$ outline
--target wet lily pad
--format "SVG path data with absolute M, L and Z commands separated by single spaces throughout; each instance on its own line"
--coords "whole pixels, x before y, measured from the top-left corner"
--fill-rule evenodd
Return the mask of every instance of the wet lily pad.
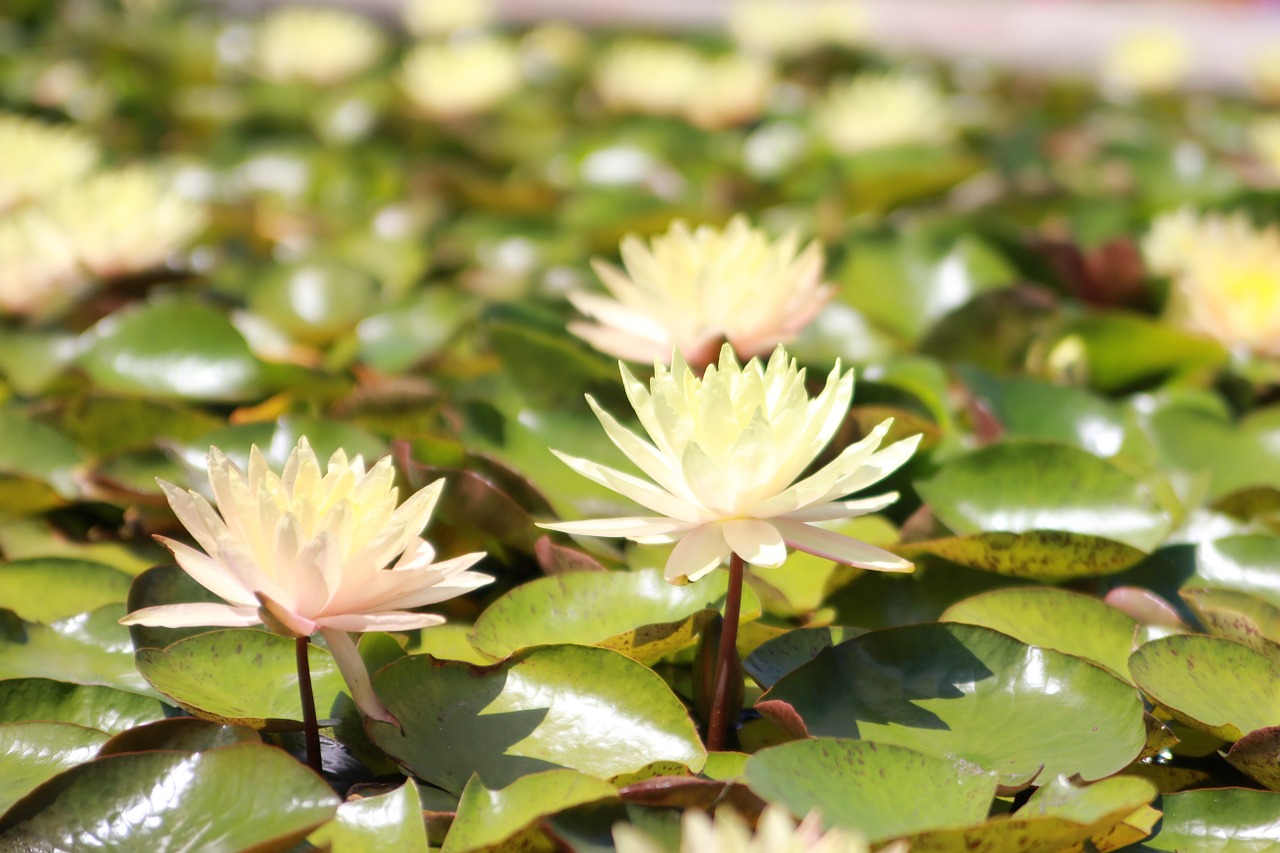
M 354 799 L 340 805 L 335 819 L 310 835 L 308 841 L 324 850 L 325 844 L 342 853 L 375 853 L 392 849 L 400 853 L 427 853 L 429 848 L 421 800 L 416 784 L 409 781 L 394 790 L 384 794 Z
M 1164 795 L 1161 805 L 1164 815 L 1157 834 L 1145 842 L 1140 849 L 1160 851 L 1220 851 L 1234 853 L 1275 853 L 1279 845 L 1274 831 L 1280 824 L 1280 793 L 1234 788 L 1211 788 Z
M 161 719 L 166 716 L 164 703 L 156 699 L 107 687 L 80 685 L 44 678 L 21 678 L 0 681 L 0 723 L 31 721 L 46 721 L 72 723 L 114 734 L 144 723 Z
M 29 625 L 22 628 L 18 636 L 0 639 L 0 678 L 42 677 L 56 673 L 61 680 L 89 685 L 99 685 L 155 696 L 133 665 L 131 644 L 128 629 L 118 623 L 126 611 L 123 605 L 107 605 L 97 610 L 65 618 L 48 625 Z
M 822 650 L 866 633 L 866 629 L 828 626 L 793 629 L 756 647 L 743 662 L 744 669 L 762 687 L 769 688 L 787 674 L 813 659 Z
M 921 552 L 932 553 L 959 565 L 1013 577 L 1052 581 L 1119 573 L 1141 562 L 1147 556 L 1144 552 L 1118 541 L 1091 535 L 1049 530 L 1037 530 L 1020 533 L 991 532 L 917 542 L 895 546 L 895 552 L 909 558 Z
M 1266 535 L 1254 534 L 1231 536 L 1200 544 L 1196 551 L 1196 578 L 1188 585 L 1195 586 L 1195 581 L 1201 581 L 1207 586 L 1242 591 L 1256 596 L 1276 607 L 1280 607 L 1280 538 Z
M 533 843 L 529 836 L 538 834 L 536 827 L 541 820 L 575 806 L 616 799 L 619 794 L 609 783 L 570 769 L 557 769 L 523 776 L 504 788 L 491 791 L 474 775 L 462 792 L 456 816 L 440 853 L 475 853 L 481 851 L 522 850 L 522 842 Z
M 24 620 L 46 624 L 108 604 L 125 602 L 131 580 L 129 575 L 114 568 L 87 560 L 59 557 L 47 557 L 10 561 L 0 566 L 0 601 Z
M 1180 595 L 1191 607 L 1196 616 L 1209 633 L 1242 643 L 1280 662 L 1280 609 L 1253 594 L 1229 589 L 1192 588 L 1180 590 Z
M 66 769 L 93 759 L 109 735 L 99 730 L 63 722 L 30 721 L 0 724 L 0 814 L 15 802 L 46 780 Z

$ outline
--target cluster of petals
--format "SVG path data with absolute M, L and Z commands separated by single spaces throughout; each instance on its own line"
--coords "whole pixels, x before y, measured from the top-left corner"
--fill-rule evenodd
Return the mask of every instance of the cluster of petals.
M 619 249 L 625 270 L 597 260 L 593 266 L 611 296 L 585 291 L 573 291 L 566 295 L 576 308 L 594 322 L 574 321 L 568 328 L 597 349 L 618 358 L 640 363 L 669 360 L 673 350 L 679 350 L 690 363 L 705 364 L 713 360 L 725 340 L 744 358 L 768 353 L 778 344 L 790 341 L 827 304 L 835 289 L 822 283 L 823 255 L 816 241 L 802 249 L 794 232 L 776 241 L 749 225 L 745 217 L 736 215 L 723 230 L 704 225 L 691 230 L 685 222 L 676 220 L 665 234 L 656 236 L 648 244 L 633 234 L 624 238 Z
M 200 548 L 161 537 L 184 572 L 225 601 L 160 605 L 136 610 L 121 620 L 126 624 L 180 627 L 209 625 L 239 627 L 264 623 L 277 632 L 298 638 L 322 633 L 360 707 L 371 717 L 389 719 L 370 688 L 368 676 L 348 632 L 409 630 L 439 624 L 444 618 L 411 610 L 450 599 L 490 582 L 492 577 L 467 570 L 485 556 L 475 553 L 436 563 L 433 546 L 420 537 L 443 487 L 443 480 L 423 488 L 398 505 L 391 459 L 385 457 L 366 472 L 361 456 L 350 461 L 342 450 L 334 453 L 324 471 L 305 437 L 289 455 L 281 476 L 274 473 L 255 446 L 245 472 L 216 447 L 208 453 L 209 479 L 217 510 L 201 494 L 160 482 L 173 510 Z
M 1149 267 L 1155 273 L 1168 276 L 1174 281 L 1168 312 L 1171 320 L 1233 348 L 1274 356 L 1280 354 L 1280 232 L 1276 227 L 1258 229 L 1243 215 L 1198 214 L 1188 208 L 1156 218 L 1142 248 Z
M 378 27 L 360 15 L 336 9 L 295 7 L 281 9 L 268 16 L 259 26 L 255 48 L 256 68 L 263 77 L 276 83 L 301 83 L 322 86 L 336 85 L 353 77 L 377 63 L 386 50 L 386 40 Z
M 867 437 L 845 448 L 828 464 L 800 479 L 843 422 L 853 395 L 853 371 L 842 373 L 838 362 L 817 397 L 809 398 L 804 373 L 780 346 L 765 365 L 757 358 L 740 367 L 728 344 L 700 378 L 677 352 L 669 369 L 658 362 L 648 389 L 622 365 L 625 390 L 649 441 L 627 428 L 587 397 L 612 442 L 647 476 L 648 480 L 563 453 L 556 454 L 578 473 L 625 496 L 656 515 L 551 523 L 542 526 L 572 534 L 628 538 L 642 542 L 675 542 L 664 572 L 669 582 L 694 581 L 716 569 L 732 553 L 758 567 L 780 567 L 790 547 L 849 565 L 885 571 L 911 571 L 912 564 L 892 553 L 814 524 L 881 511 L 897 499 L 897 493 L 844 499 L 892 473 L 910 457 L 919 442 L 919 435 L 879 448 L 892 423 L 882 422 Z
M 456 119 L 484 112 L 494 107 L 516 92 L 524 84 L 518 51 L 508 40 L 490 36 L 480 36 L 459 41 L 421 42 L 405 57 L 400 76 L 401 86 L 416 108 L 431 118 Z
M 781 806 L 769 805 L 762 812 L 754 833 L 736 813 L 726 808 L 719 809 L 713 818 L 696 809 L 686 810 L 682 816 L 680 853 L 868 853 L 870 848 L 862 835 L 838 828 L 823 831 L 819 813 L 813 810 L 798 824 Z M 612 830 L 618 853 L 659 853 L 665 848 L 631 825 L 619 824 Z M 906 847 L 900 843 L 883 849 L 890 853 L 904 853 Z
M 815 123 L 833 149 L 846 155 L 889 147 L 914 144 L 934 145 L 949 142 L 955 133 L 950 110 L 942 93 L 928 81 L 916 75 L 900 73 L 873 73 L 867 72 L 832 85 L 816 109 Z

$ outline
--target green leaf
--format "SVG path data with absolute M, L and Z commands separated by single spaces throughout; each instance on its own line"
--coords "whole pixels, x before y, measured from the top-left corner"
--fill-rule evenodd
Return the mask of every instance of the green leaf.
M 648 665 L 675 651 L 693 645 L 706 622 L 722 609 L 728 582 L 727 572 L 715 572 L 700 582 L 677 587 L 667 582 L 659 568 L 629 572 L 577 572 L 534 580 L 514 588 L 489 606 L 477 619 L 470 639 L 477 649 L 498 660 L 524 647 L 565 643 L 596 645 L 617 651 Z M 761 608 L 750 590 L 745 590 L 743 612 L 746 619 L 758 617 Z
M 1252 534 L 1231 536 L 1199 544 L 1196 553 L 1196 575 L 1188 584 L 1194 586 L 1198 580 L 1207 586 L 1250 593 L 1275 607 L 1280 607 L 1280 537 Z
M 1224 756 L 1227 762 L 1271 791 L 1280 791 L 1280 727 L 1273 726 L 1249 732 L 1237 741 Z
M 866 629 L 829 626 L 825 627 L 797 628 L 766 641 L 754 649 L 743 662 L 744 669 L 759 685 L 767 689 L 787 674 L 812 660 L 822 650 L 866 633 Z
M 80 447 L 90 453 L 100 456 L 130 449 L 141 449 L 153 446 L 160 440 L 171 442 L 191 440 L 220 426 L 222 420 L 204 412 L 169 401 L 149 400 L 87 393 L 63 401 L 56 412 L 56 425 Z
M 129 591 L 127 607 L 130 612 L 146 607 L 180 603 L 203 602 L 222 602 L 219 597 L 202 586 L 177 565 L 170 564 L 153 567 L 139 574 L 133 581 Z M 210 629 L 206 627 L 173 628 L 132 625 L 128 628 L 135 651 L 147 648 L 162 649 L 183 638 L 205 633 Z
M 195 715 L 205 719 L 262 728 L 275 720 L 302 720 L 293 639 L 254 629 L 227 629 L 210 631 L 182 639 L 163 649 L 141 648 L 135 656 L 138 669 L 152 686 Z M 329 652 L 312 644 L 308 650 L 312 684 L 318 713 L 323 717 L 346 686 Z
M 1100 600 L 1086 595 L 1048 587 L 1028 587 L 995 590 L 972 597 L 951 606 L 940 617 L 941 621 L 966 623 L 991 628 L 1032 646 L 1039 646 L 1075 656 L 1101 665 L 1118 678 L 1129 680 L 1128 662 L 1138 624 L 1135 620 Z
M 1009 436 L 1077 446 L 1099 457 L 1115 456 L 1120 450 L 1126 438 L 1125 415 L 1120 407 L 1077 386 L 1054 384 L 1032 377 L 997 378 L 977 370 L 960 368 L 961 372 L 974 392 Z
M 1129 665 L 1135 683 L 1156 702 L 1185 724 L 1228 741 L 1238 740 L 1244 733 L 1274 725 L 1280 718 L 1280 664 L 1246 646 L 1229 640 L 1201 635 L 1184 634 L 1165 637 L 1142 645 L 1132 656 Z
M 286 851 L 335 813 L 338 801 L 325 782 L 279 749 L 262 745 L 241 744 L 201 753 L 147 752 L 111 756 L 76 767 L 44 783 L 0 818 L 0 833 L 25 849 L 81 850 L 108 847 L 120 853 L 153 853 L 158 850 L 254 851 Z
M 475 313 L 474 300 L 450 288 L 433 287 L 424 290 L 413 301 L 364 318 L 355 329 L 360 345 L 360 357 L 376 370 L 388 373 L 399 373 L 439 353 L 466 323 L 471 321 Z
M 106 686 L 143 694 L 154 695 L 133 664 L 131 644 L 127 628 L 118 623 L 126 611 L 122 605 L 107 605 L 100 609 L 59 620 L 49 625 L 31 625 L 22 630 L 22 636 L 7 640 L 0 636 L 0 678 L 41 677 L 54 674 L 61 680 L 82 684 Z
M 0 681 L 0 723 L 40 720 L 71 723 L 113 734 L 147 722 L 162 719 L 165 707 L 159 700 L 142 695 L 99 686 L 79 685 L 43 678 L 21 678 Z
M 148 568 L 164 560 L 168 551 L 153 541 L 122 542 L 118 541 L 82 542 L 66 538 L 45 524 L 29 519 L 9 519 L 0 521 L 0 548 L 10 561 L 51 557 L 64 557 L 97 563 L 115 568 L 131 576 L 136 576 Z
M 1060 531 L 1115 540 L 1143 552 L 1151 552 L 1171 531 L 1170 519 L 1139 482 L 1115 466 L 1077 447 L 1022 440 L 993 444 L 950 462 L 934 477 L 915 485 L 940 521 L 957 533 Z
M 80 451 L 70 439 L 58 430 L 32 419 L 30 414 L 14 408 L 0 409 L 0 472 L 29 478 L 49 484 L 61 497 L 74 497 L 79 491 L 74 479 L 75 470 L 81 461 Z
M 1063 337 L 1075 338 L 1083 344 L 1090 385 L 1104 392 L 1114 392 L 1170 374 L 1220 367 L 1227 361 L 1227 354 L 1221 345 L 1208 339 L 1187 333 L 1145 317 L 1113 310 L 1106 313 L 1095 313 L 1079 320 L 1063 331 Z
M 471 853 L 522 849 L 515 840 L 535 828 L 541 820 L 572 807 L 617 798 L 617 792 L 611 784 L 571 769 L 555 769 L 523 776 L 505 787 L 494 790 L 489 789 L 474 775 L 462 792 L 456 817 L 440 853 Z
M 937 757 L 899 746 L 848 739 L 818 738 L 787 743 L 759 751 L 746 762 L 746 780 L 751 789 L 767 801 L 780 803 L 799 816 L 819 808 L 825 827 L 839 826 L 864 833 L 872 843 L 932 829 L 965 826 L 985 819 L 998 786 L 995 774 L 966 763 Z M 901 807 L 908 800 L 912 808 Z
M 295 340 L 314 345 L 326 345 L 339 335 L 355 327 L 375 304 L 378 296 L 378 284 L 367 274 L 351 267 L 329 262 L 307 261 L 287 266 L 270 267 L 267 276 L 250 290 L 248 299 L 249 309 Z
M 131 579 L 129 575 L 111 567 L 86 560 L 58 557 L 47 557 L 11 561 L 0 566 L 0 601 L 24 620 L 46 624 L 109 604 L 126 602 Z
M 1148 555 L 1124 543 L 1096 536 L 1052 530 L 1034 530 L 1022 533 L 990 532 L 896 545 L 892 550 L 908 558 L 920 553 L 932 553 L 956 564 L 1011 577 L 1055 581 L 1119 573 L 1141 562 Z
M 1164 795 L 1161 805 L 1164 815 L 1158 832 L 1139 849 L 1180 853 L 1276 853 L 1280 848 L 1275 829 L 1280 825 L 1280 793 L 1234 788 L 1211 788 Z
M 243 726 L 225 725 L 190 717 L 175 717 L 133 727 L 114 736 L 102 746 L 98 756 L 156 750 L 197 752 L 238 743 L 262 743 L 255 730 Z
M 1141 702 L 1132 687 L 1093 665 L 1059 652 L 1029 646 L 984 627 L 948 623 L 915 625 L 870 632 L 819 653 L 814 660 L 779 680 L 755 706 L 791 734 L 848 737 L 903 746 L 933 755 L 959 758 L 1000 773 L 1002 785 L 1025 781 L 1041 771 L 1046 776 L 1079 774 L 1087 780 L 1107 776 L 1127 766 L 1141 751 L 1146 739 Z
M 97 387 L 108 392 L 155 397 L 237 402 L 258 398 L 263 392 L 263 368 L 241 336 L 222 312 L 192 300 L 170 300 L 143 304 L 112 313 L 86 333 L 86 350 L 77 361 Z
M 109 735 L 99 730 L 63 722 L 30 721 L 0 724 L 0 813 L 4 812 L 15 802 L 46 780 L 56 775 L 65 769 L 92 760 Z
M 416 785 L 410 780 L 398 788 L 385 794 L 354 799 L 339 805 L 336 818 L 311 834 L 307 840 L 318 848 L 330 850 L 334 853 L 380 853 L 385 850 L 400 853 L 428 853 L 428 843 L 421 800 Z
M 1280 662 L 1280 609 L 1252 594 L 1229 589 L 1193 588 L 1180 590 L 1180 595 L 1189 605 L 1208 633 L 1238 642 Z
M 500 788 L 527 774 L 564 766 L 609 780 L 701 770 L 707 756 L 683 704 L 654 672 L 615 651 L 583 646 L 538 646 L 486 669 L 420 656 L 401 658 L 373 676 L 377 692 L 404 727 L 403 733 L 389 724 L 369 723 L 374 742 L 420 778 L 457 794 L 475 772 L 486 786 Z

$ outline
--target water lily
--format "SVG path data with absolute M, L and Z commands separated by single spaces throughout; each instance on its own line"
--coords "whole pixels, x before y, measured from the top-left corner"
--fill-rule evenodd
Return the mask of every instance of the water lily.
M 799 824 L 780 806 L 770 804 L 762 813 L 754 833 L 736 813 L 726 808 L 719 809 L 713 818 L 695 808 L 687 810 L 682 814 L 680 853 L 868 853 L 869 849 L 866 839 L 859 834 L 836 828 L 823 832 L 818 812 L 812 810 Z M 665 848 L 630 824 L 620 824 L 614 827 L 613 834 L 618 853 L 661 853 Z M 905 846 L 896 844 L 884 849 L 891 853 L 903 853 Z
M 552 523 L 543 526 L 567 533 L 677 543 L 665 567 L 668 581 L 696 581 L 722 564 L 733 553 L 757 567 L 780 567 L 790 547 L 853 566 L 886 571 L 911 571 L 911 563 L 889 552 L 816 525 L 883 510 L 897 499 L 897 492 L 848 500 L 845 496 L 876 483 L 901 466 L 915 452 L 919 435 L 879 449 L 892 421 L 883 422 L 864 439 L 845 448 L 832 462 L 806 477 L 800 478 L 842 424 L 853 394 L 854 376 L 835 365 L 819 395 L 810 399 L 805 386 L 806 371 L 779 346 L 765 365 L 757 358 L 740 367 L 729 344 L 700 378 L 677 352 L 669 369 L 659 362 L 648 388 L 620 364 L 625 390 L 649 440 L 627 428 L 587 397 L 610 439 L 653 482 L 554 450 L 573 470 L 633 500 L 657 515 Z
M 478 552 L 436 563 L 434 548 L 420 536 L 444 486 L 441 479 L 416 492 L 398 506 L 390 457 L 383 458 L 367 471 L 360 456 L 350 460 L 341 449 L 332 455 L 325 471 L 304 436 L 290 454 L 280 476 L 272 472 L 256 446 L 251 452 L 247 474 L 215 446 L 208 455 L 209 479 L 217 510 L 200 494 L 160 481 L 171 507 L 201 549 L 160 536 L 186 573 L 226 603 L 191 603 L 153 606 L 132 612 L 121 621 L 126 624 L 178 627 L 209 625 L 248 626 L 264 623 L 275 632 L 303 640 L 319 632 L 325 639 L 359 707 L 370 717 L 395 722 L 375 694 L 350 632 L 410 630 L 440 624 L 444 617 L 411 610 L 458 596 L 493 581 L 490 576 L 467 570 L 485 556 Z
M 858 0 L 809 0 L 803 3 L 792 0 L 736 0 L 729 9 L 728 28 L 735 42 L 753 53 L 794 56 L 817 50 L 825 45 L 856 46 L 867 41 L 870 33 L 870 19 L 867 11 Z
M 793 232 L 775 241 L 750 226 L 745 217 L 735 216 L 723 230 L 704 225 L 692 230 L 682 221 L 675 221 L 665 234 L 653 237 L 647 246 L 639 236 L 627 235 L 619 247 L 625 271 L 596 260 L 594 268 L 613 298 L 585 291 L 571 291 L 566 297 L 593 322 L 576 321 L 569 325 L 569 330 L 606 354 L 636 362 L 665 361 L 678 349 L 689 362 L 701 365 L 713 360 L 725 340 L 744 358 L 764 354 L 793 338 L 834 295 L 834 288 L 822 283 L 823 252 L 815 241 L 800 250 L 798 237 Z
M 1193 59 L 1190 42 L 1176 30 L 1149 29 L 1130 32 L 1118 38 L 1110 47 L 1101 71 L 1103 85 L 1115 95 L 1122 97 L 1131 97 L 1137 94 L 1173 90 L 1186 79 Z
M 417 108 L 428 116 L 446 119 L 460 118 L 483 112 L 496 106 L 519 89 L 523 81 L 518 52 L 512 42 L 494 37 L 479 37 L 456 42 L 433 43 L 425 42 L 415 47 L 404 60 L 400 77 L 402 87 Z
M 938 145 L 950 141 L 955 134 L 950 110 L 943 96 L 930 82 L 916 75 L 897 73 L 864 73 L 834 84 L 816 108 L 815 123 L 835 150 L 846 155 L 888 147 L 912 144 Z
M 256 47 L 256 66 L 262 76 L 276 83 L 302 83 L 320 86 L 330 86 L 344 82 L 377 63 L 385 51 L 386 41 L 378 27 L 362 16 L 341 10 L 297 7 L 280 9 L 265 18 L 258 29 Z
M 28 215 L 25 210 L 0 218 L 0 313 L 39 319 L 55 314 L 82 293 L 91 283 L 77 262 L 73 250 L 65 236 L 44 217 Z
M 5 153 L 0 159 L 0 214 L 73 182 L 87 174 L 95 166 L 99 153 L 93 141 L 74 128 L 54 126 L 26 117 L 3 115 L 0 119 L 0 151 Z
M 459 31 L 483 28 L 491 22 L 495 16 L 492 0 L 408 0 L 403 8 L 402 17 L 409 32 L 418 37 L 439 36 L 446 35 Z

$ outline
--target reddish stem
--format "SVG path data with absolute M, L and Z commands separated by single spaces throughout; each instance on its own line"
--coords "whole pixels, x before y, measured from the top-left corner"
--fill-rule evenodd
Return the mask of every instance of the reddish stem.
M 715 672 L 715 684 L 708 728 L 707 746 L 710 751 L 720 751 L 725 748 L 726 734 L 732 719 L 736 719 L 739 709 L 728 707 L 732 693 L 730 689 L 731 679 L 740 676 L 736 658 L 736 642 L 739 624 L 745 563 L 735 552 L 730 559 L 728 584 Z
M 304 726 L 304 734 L 307 756 L 307 764 L 318 774 L 323 775 L 323 771 L 318 722 L 309 667 L 309 636 L 296 638 L 296 662 Z

